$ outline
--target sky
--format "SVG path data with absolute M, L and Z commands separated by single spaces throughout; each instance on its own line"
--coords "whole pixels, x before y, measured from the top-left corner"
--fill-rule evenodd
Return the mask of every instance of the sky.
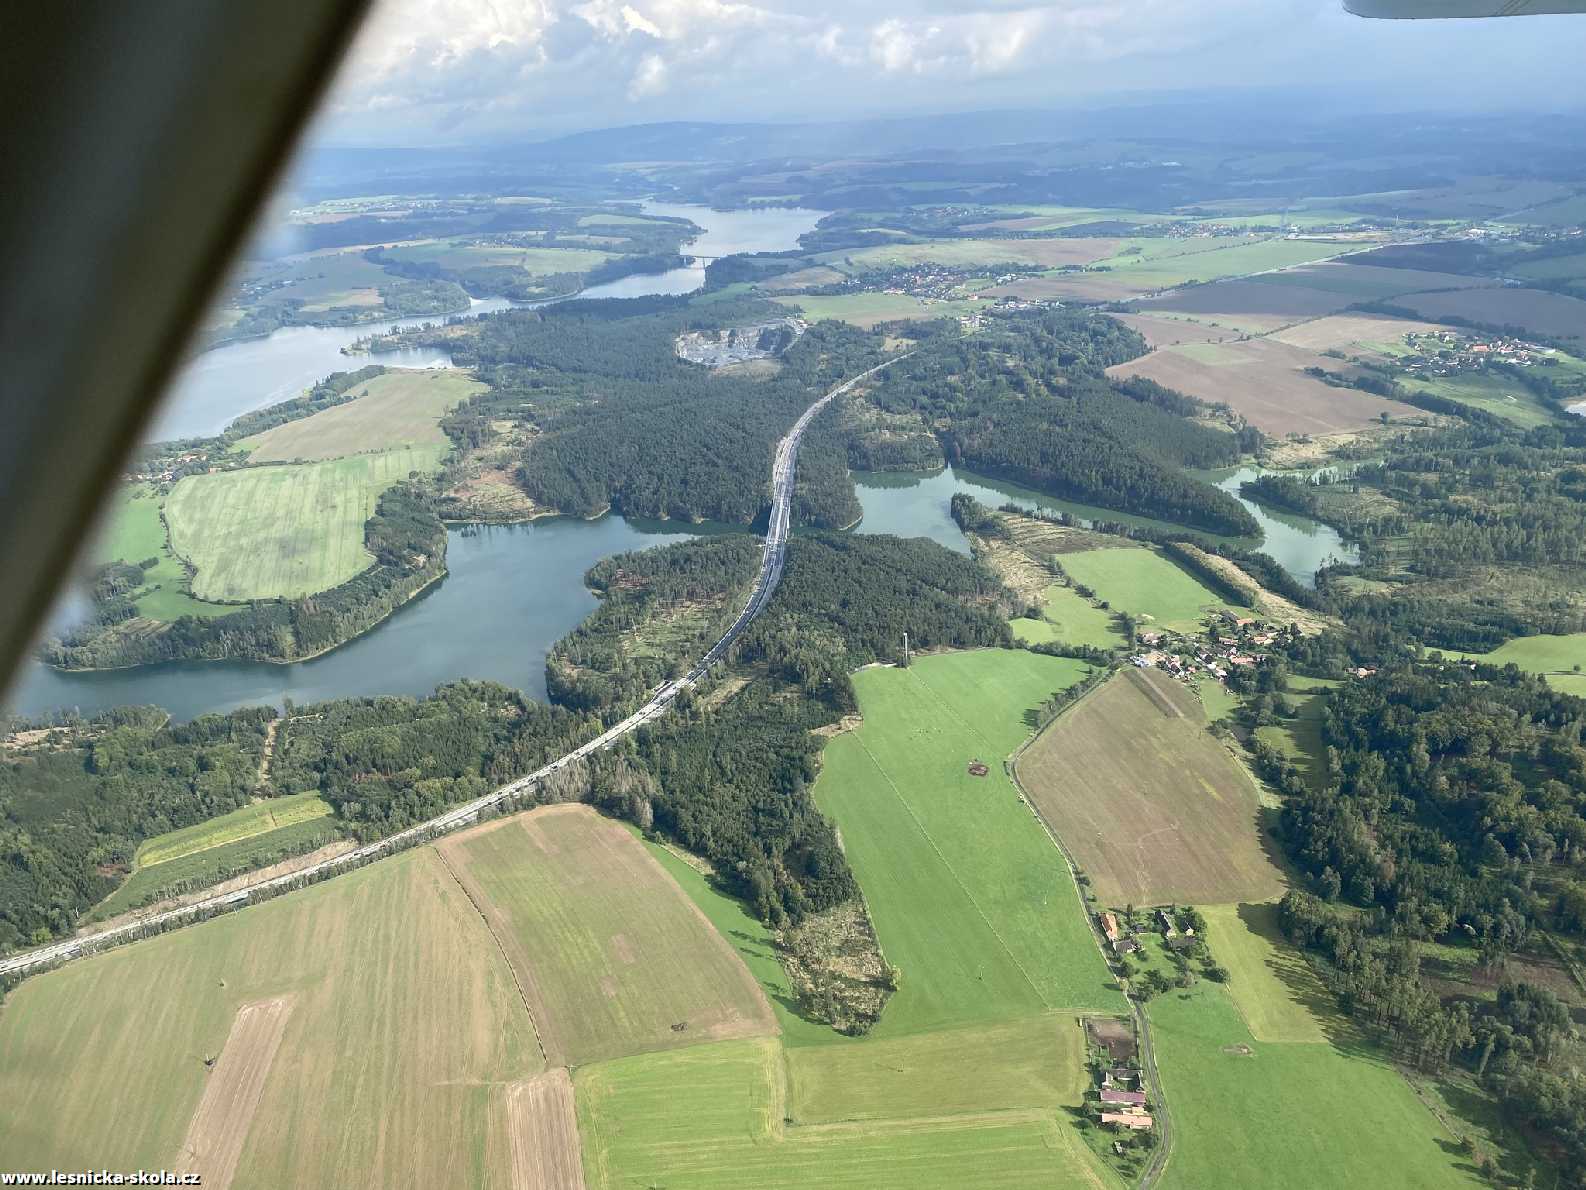
M 1586 17 L 1549 16 L 1477 21 L 1372 21 L 1347 15 L 1338 0 L 685 0 L 380 0 L 348 57 L 316 132 L 319 143 L 346 145 L 467 145 L 538 139 L 575 131 L 667 120 L 816 120 L 1006 108 L 1048 108 L 1141 93 L 1281 87 L 1309 90 L 1348 109 L 1569 111 L 1586 108 Z

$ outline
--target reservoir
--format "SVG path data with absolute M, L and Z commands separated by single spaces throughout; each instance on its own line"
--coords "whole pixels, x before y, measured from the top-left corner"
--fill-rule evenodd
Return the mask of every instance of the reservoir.
M 1023 508 L 1049 513 L 1067 513 L 1083 523 L 1118 522 L 1167 531 L 1181 531 L 1183 526 L 1063 500 L 1009 483 L 949 467 L 938 473 L 904 472 L 855 473 L 854 479 L 864 515 L 856 532 L 927 537 L 961 553 L 969 554 L 968 542 L 950 515 L 949 503 L 954 493 L 963 492 L 993 509 L 1011 502 Z M 1328 560 L 1357 561 L 1357 552 L 1329 526 L 1302 516 L 1269 512 L 1253 502 L 1239 498 L 1262 526 L 1265 541 L 1217 539 L 1268 553 L 1301 584 L 1314 587 L 1314 572 Z M 1239 484 L 1260 474 L 1256 467 L 1200 475 L 1237 498 Z
M 554 517 L 525 525 L 455 527 L 448 535 L 448 577 L 361 637 L 317 659 L 288 665 L 242 662 L 181 663 L 117 671 L 65 674 L 33 662 L 22 670 L 6 708 L 26 716 L 72 706 L 88 713 L 118 705 L 141 703 L 163 706 L 179 719 L 251 705 L 381 694 L 427 695 L 439 684 L 465 677 L 497 680 L 544 699 L 544 660 L 550 647 L 597 606 L 581 577 L 594 562 L 619 552 L 670 543 L 707 527 L 635 525 L 616 515 L 593 521 Z M 188 361 L 157 421 L 157 437 L 213 436 L 238 415 L 294 396 L 329 373 L 361 366 L 369 357 L 342 356 L 340 348 L 381 328 L 441 321 L 432 317 L 350 327 L 282 329 L 269 336 L 216 348 Z M 705 230 L 684 252 L 713 256 L 732 252 L 787 250 L 825 214 L 819 210 L 781 208 L 718 212 L 705 207 L 646 203 L 647 212 L 688 218 Z M 626 297 L 689 292 L 703 284 L 704 264 L 630 278 L 585 290 L 584 297 Z M 444 353 L 422 350 L 378 355 L 369 361 L 408 367 L 450 366 Z M 475 301 L 473 315 L 506 308 L 509 302 Z

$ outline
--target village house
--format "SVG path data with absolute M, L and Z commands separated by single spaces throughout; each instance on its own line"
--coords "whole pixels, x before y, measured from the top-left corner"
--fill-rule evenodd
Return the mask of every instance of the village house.
M 1098 917 L 1104 934 L 1110 943 L 1116 944 L 1119 938 L 1118 924 L 1115 914 L 1109 911 L 1104 911 Z
M 1135 1130 L 1146 1130 L 1152 1128 L 1152 1119 L 1149 1114 L 1142 1112 L 1102 1112 L 1101 1117 L 1101 1122 L 1104 1126 L 1123 1127 Z
M 1106 1105 L 1143 1108 L 1147 1105 L 1147 1098 L 1143 1092 L 1103 1089 L 1100 1093 L 1101 1102 Z

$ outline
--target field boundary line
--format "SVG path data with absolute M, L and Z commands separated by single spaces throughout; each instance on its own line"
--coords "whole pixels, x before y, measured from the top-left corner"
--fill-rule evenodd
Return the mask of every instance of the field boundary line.
M 536 1017 L 525 989 L 503 941 L 499 935 L 485 910 L 455 869 L 440 846 L 431 847 L 445 871 L 450 875 L 469 903 L 479 915 L 487 931 L 499 952 L 525 1009 L 539 1051 L 548 1069 L 551 1064 Z
M 1033 743 L 1063 720 L 1066 715 L 1108 684 L 1117 671 L 1115 666 L 1114 674 L 1096 684 L 1066 706 L 1038 731 L 1033 732 L 1005 762 L 1007 775 L 1067 865 L 1081 914 L 1108 970 L 1113 970 L 1100 929 L 1085 900 L 1085 894 L 1079 882 L 1080 868 L 1058 833 L 1046 819 L 1018 776 L 1017 761 Z M 1125 1001 L 1135 1022 L 1143 1063 L 1156 1094 L 1156 1116 L 1160 1143 L 1138 1182 L 1138 1190 L 1147 1190 L 1157 1182 L 1165 1170 L 1171 1155 L 1172 1140 L 1171 1117 L 1163 1084 L 1157 1064 L 1145 1007 L 1128 995 L 1128 981 L 1121 977 L 1117 977 Z
M 967 887 L 954 866 L 941 851 L 915 812 L 890 776 L 857 732 L 853 736 L 916 826 L 933 852 L 944 865 L 961 891 L 985 924 L 987 928 L 1047 1011 L 1054 1011 L 1045 996 Z

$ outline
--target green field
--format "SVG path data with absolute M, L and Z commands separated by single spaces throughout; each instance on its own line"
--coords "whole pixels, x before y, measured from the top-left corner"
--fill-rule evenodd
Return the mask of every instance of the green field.
M 355 389 L 353 400 L 240 440 L 235 447 L 248 453 L 250 463 L 320 461 L 347 455 L 408 446 L 446 448 L 450 441 L 439 426 L 442 415 L 484 388 L 467 373 L 454 369 L 394 370 L 372 379 Z
M 261 266 L 257 271 L 259 275 L 284 284 L 270 290 L 261 301 L 265 305 L 278 305 L 289 301 L 302 303 L 300 308 L 305 314 L 322 313 L 337 307 L 368 307 L 372 309 L 383 305 L 379 287 L 393 284 L 395 278 L 378 265 L 364 258 L 361 252 L 353 250 L 316 255 L 284 264 Z
M 448 448 L 427 445 L 316 463 L 252 468 L 186 477 L 170 491 L 165 508 L 173 551 L 194 565 L 193 592 L 199 598 L 230 601 L 301 596 L 332 588 L 365 570 L 374 560 L 364 546 L 364 529 L 381 493 L 413 472 L 435 470 Z
M 140 867 L 87 915 L 87 921 L 99 921 L 177 893 L 207 887 L 238 873 L 265 866 L 285 857 L 302 854 L 341 838 L 341 830 L 334 817 L 317 816 L 210 847 L 148 867 Z
M 877 1190 L 918 1190 L 925 1187 L 1089 1187 L 1100 1190 L 1121 1186 L 1083 1145 L 1068 1120 L 1052 1109 L 995 1111 L 969 1116 L 856 1121 L 806 1126 L 789 1125 L 782 1052 L 774 1038 L 722 1043 L 580 1067 L 574 1076 L 586 1183 L 590 1188 L 666 1186 L 701 1188 L 860 1186 Z M 957 1074 L 970 1081 L 980 1073 L 972 1067 Z
M 1325 746 L 1322 736 L 1322 718 L 1326 693 L 1339 684 L 1334 680 L 1290 676 L 1287 697 L 1298 712 L 1293 719 L 1284 719 L 1275 724 L 1255 728 L 1257 738 L 1276 748 L 1294 762 L 1309 784 L 1320 790 L 1326 783 Z
M 770 1009 L 750 976 L 729 947 L 629 831 L 580 804 L 546 808 L 441 842 L 439 849 L 478 903 L 485 905 L 495 931 L 524 986 L 553 1065 L 572 1065 L 714 1039 L 753 1036 L 775 1031 Z
M 188 856 L 197 852 L 243 840 L 278 829 L 332 814 L 332 807 L 315 793 L 310 792 L 255 802 L 230 813 L 148 839 L 139 846 L 135 858 L 136 867 L 147 868 Z
M 1115 241 L 1103 239 L 1060 238 L 1056 239 L 942 239 L 919 243 L 897 243 L 823 253 L 814 258 L 819 262 L 865 270 L 887 269 L 924 264 L 937 264 L 952 268 L 993 268 L 999 264 L 1032 265 L 1047 267 L 1069 264 L 1083 264 L 1105 255 Z
M 1254 1039 L 1265 1042 L 1326 1042 L 1322 1019 L 1338 1024 L 1330 995 L 1302 954 L 1283 940 L 1275 903 L 1203 906 L 1211 945 L 1218 961 L 1230 972 L 1226 987 Z
M 1454 653 L 1449 656 L 1496 665 L 1513 664 L 1526 671 L 1547 676 L 1550 685 L 1570 693 L 1582 693 L 1586 674 L 1586 632 L 1564 635 L 1540 635 L 1516 638 L 1487 653 Z
M 1174 1148 L 1159 1185 L 1166 1190 L 1197 1190 L 1217 1186 L 1251 1186 L 1271 1190 L 1318 1190 L 1390 1185 L 1408 1190 L 1486 1185 L 1406 1082 L 1388 1065 L 1362 1053 L 1347 1053 L 1329 1043 L 1261 1043 L 1248 1031 L 1227 991 L 1204 980 L 1188 991 L 1172 991 L 1151 1001 L 1150 1014 L 1164 1094 L 1172 1112 Z
M 964 1023 L 1025 1018 L 1060 1008 L 1118 1011 L 1122 1002 L 1089 934 L 1066 864 L 1005 776 L 1000 763 L 1028 734 L 1024 714 L 1086 673 L 1083 663 L 1020 651 L 986 650 L 921 658 L 910 669 L 872 668 L 854 676 L 865 723 L 829 742 L 814 796 L 841 831 L 847 854 L 865 895 L 882 949 L 902 974 L 901 988 L 891 999 L 872 1037 L 892 1037 Z M 987 777 L 971 777 L 966 768 L 977 757 L 991 768 Z
M 924 300 L 901 294 L 856 293 L 831 296 L 814 296 L 806 295 L 775 297 L 774 301 L 789 308 L 802 311 L 810 321 L 834 320 L 846 322 L 867 329 L 881 322 L 903 320 L 926 320 L 967 315 L 983 308 L 983 304 L 971 300 L 955 301 Z
M 1044 592 L 1042 604 L 1043 617 L 1040 621 L 1021 618 L 1010 621 L 1013 632 L 1019 640 L 1034 643 L 1057 641 L 1106 649 L 1117 648 L 1125 642 L 1113 623 L 1113 613 L 1099 609 L 1066 585 L 1054 584 Z
M 512 245 L 471 243 L 461 240 L 436 240 L 400 246 L 388 250 L 388 257 L 400 261 L 437 264 L 442 268 L 461 271 L 476 268 L 514 268 L 532 276 L 543 276 L 561 273 L 584 273 L 611 258 L 613 254 L 603 251 L 575 248 L 520 247 Z
M 267 1065 L 256 1110 L 225 1119 L 232 1141 L 242 1146 L 232 1190 L 317 1185 L 506 1185 L 504 1087 L 543 1069 L 532 1026 L 509 970 L 483 922 L 431 849 L 412 851 L 308 889 L 34 977 L 10 993 L 0 1014 L 0 1102 L 5 1103 L 4 1146 L 6 1167 L 26 1169 L 170 1168 L 207 1082 L 250 1058 L 225 1046 L 241 1006 L 284 997 L 290 1008 L 280 1046 Z
M 1062 556 L 1061 566 L 1073 580 L 1095 591 L 1098 598 L 1110 602 L 1113 609 L 1151 618 L 1153 627 L 1184 631 L 1195 631 L 1206 611 L 1225 607 L 1215 594 L 1187 572 L 1149 548 L 1111 547 Z
M 1135 254 L 1124 249 L 1118 255 L 1096 262 L 1098 269 L 1103 267 L 1136 285 L 1152 289 L 1274 271 L 1329 258 L 1351 249 L 1351 244 L 1266 238 L 1253 240 L 1232 237 L 1228 240 L 1197 241 L 1149 239 L 1127 241 L 1128 248 L 1141 249 Z
M 1519 382 L 1496 375 L 1472 373 L 1433 379 L 1408 378 L 1405 385 L 1412 391 L 1426 393 L 1458 402 L 1504 418 L 1522 427 L 1528 428 L 1553 423 L 1558 418 L 1548 404 L 1530 392 Z
M 183 615 L 215 616 L 230 613 L 234 608 L 195 600 L 184 588 L 186 573 L 180 561 L 171 554 L 167 546 L 165 525 L 161 519 L 162 497 L 146 489 L 123 488 L 117 493 L 105 519 L 103 534 L 95 550 L 95 558 L 102 562 L 121 560 L 135 564 L 154 558 L 157 564 L 145 572 L 145 586 L 134 596 L 139 613 L 152 619 L 173 620 Z

